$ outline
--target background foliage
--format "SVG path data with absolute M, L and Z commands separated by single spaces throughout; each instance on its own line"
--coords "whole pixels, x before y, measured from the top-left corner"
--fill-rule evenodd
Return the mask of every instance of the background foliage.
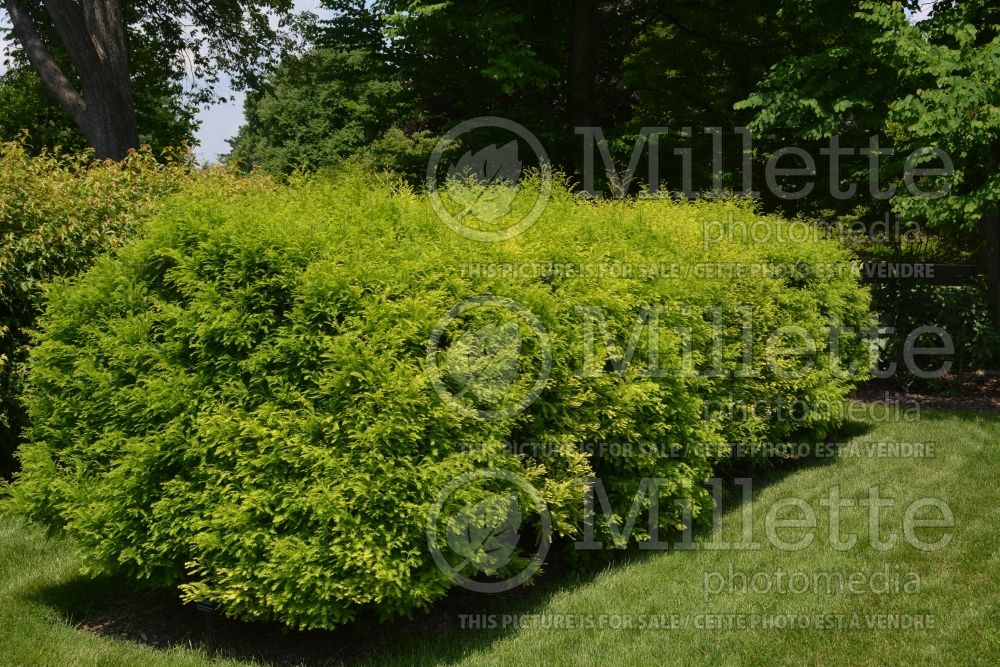
M 158 207 L 164 196 L 195 178 L 185 153 L 156 155 L 147 149 L 120 164 L 93 162 L 87 153 L 73 158 L 45 153 L 32 157 L 23 143 L 0 144 L 0 472 L 9 473 L 13 464 L 13 454 L 26 420 L 20 403 L 30 331 L 44 307 L 47 289 L 54 279 L 73 276 L 87 268 L 100 254 L 118 251 L 141 230 L 142 220 Z M 221 173 L 209 172 L 203 178 L 222 179 Z M 233 178 L 227 187 L 238 187 Z

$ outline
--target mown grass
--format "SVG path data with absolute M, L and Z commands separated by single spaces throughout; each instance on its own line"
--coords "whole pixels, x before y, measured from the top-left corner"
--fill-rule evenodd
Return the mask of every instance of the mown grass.
M 178 648 L 161 652 L 135 643 L 112 641 L 76 629 L 75 624 L 90 610 L 125 591 L 119 587 L 93 586 L 78 574 L 78 561 L 66 541 L 48 538 L 38 528 L 26 526 L 18 519 L 3 517 L 0 521 L 0 650 L 0 663 L 7 665 L 202 665 L 208 662 L 208 654 L 203 651 Z
M 301 642 L 301 656 L 336 664 L 342 658 L 373 665 L 674 664 L 760 665 L 795 664 L 994 664 L 1000 652 L 1000 527 L 996 475 L 1000 459 L 1000 418 L 992 414 L 924 412 L 919 421 L 871 421 L 858 427 L 851 456 L 806 460 L 754 476 L 752 519 L 759 551 L 698 550 L 629 555 L 593 572 L 551 573 L 533 589 L 494 599 L 460 594 L 420 619 L 382 625 L 360 623 L 333 634 L 283 637 L 282 644 Z M 84 632 L 73 627 L 93 609 L 112 604 L 125 590 L 113 582 L 89 582 L 78 575 L 71 546 L 7 516 L 0 524 L 0 663 L 22 665 L 200 665 L 212 660 L 204 648 L 181 647 L 164 651 Z M 706 573 L 727 572 L 729 567 L 744 573 L 814 573 L 872 573 L 886 570 L 901 577 L 913 571 L 919 578 L 918 592 L 862 593 L 714 593 L 705 589 Z M 841 534 L 856 533 L 858 545 L 843 552 L 830 549 L 828 511 L 818 502 L 837 486 L 842 498 L 865 498 L 876 484 L 881 498 L 892 498 L 896 505 L 882 509 L 881 533 L 899 532 L 899 545 L 884 552 L 870 548 L 868 508 L 842 509 Z M 921 497 L 940 497 L 955 514 L 954 538 L 946 548 L 925 553 L 908 545 L 901 530 L 906 505 Z M 550 627 L 478 629 L 462 628 L 464 614 L 514 615 L 535 614 L 552 624 L 559 617 L 599 623 L 602 615 L 646 615 L 682 624 L 674 629 L 619 628 L 609 617 L 604 628 L 554 629 Z M 799 551 L 783 551 L 769 544 L 764 527 L 766 512 L 777 499 L 802 498 L 817 514 L 814 543 Z M 850 619 L 857 613 L 858 629 L 700 629 L 697 624 L 717 614 L 800 615 Z M 863 445 L 870 442 L 933 443 L 933 458 L 869 457 Z M 932 629 L 871 629 L 867 624 L 879 615 L 905 614 L 933 618 Z M 739 539 L 743 506 L 733 506 L 723 518 L 722 539 Z M 918 529 L 918 536 L 933 542 L 943 529 Z M 239 653 L 239 647 L 222 643 L 221 653 Z M 782 534 L 791 542 L 803 532 L 798 530 Z

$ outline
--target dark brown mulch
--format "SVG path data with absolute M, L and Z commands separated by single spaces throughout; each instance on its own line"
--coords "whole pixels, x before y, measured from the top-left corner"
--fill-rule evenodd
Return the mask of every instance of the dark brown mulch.
M 113 606 L 101 609 L 89 615 L 79 626 L 83 631 L 163 649 L 177 646 L 196 647 L 227 657 L 261 661 L 271 665 L 335 665 L 357 656 L 356 648 L 333 633 L 291 633 L 268 625 L 237 622 L 180 602 L 175 591 L 160 590 L 133 593 L 116 599 Z
M 277 625 L 239 622 L 180 603 L 176 593 L 169 591 L 145 591 L 116 598 L 113 605 L 89 614 L 80 624 L 81 630 L 161 648 L 180 646 L 201 647 L 227 657 L 257 660 L 269 665 L 336 665 L 356 662 L 376 652 L 379 646 L 399 641 L 403 634 L 411 639 L 454 632 L 458 624 L 458 614 L 481 613 L 496 610 L 484 607 L 481 600 L 460 595 L 414 620 L 383 624 L 373 619 L 354 622 L 343 630 L 296 632 Z M 958 377 L 953 375 L 929 381 L 874 380 L 862 386 L 855 394 L 855 400 L 874 403 L 916 403 L 922 408 L 983 411 L 1000 414 L 1000 372 L 979 372 Z M 512 592 L 508 601 L 517 606 L 517 592 Z
M 375 652 L 378 646 L 391 642 L 400 629 L 411 635 L 425 633 L 431 636 L 443 631 L 453 631 L 458 623 L 457 616 L 449 614 L 428 614 L 416 621 L 397 621 L 394 633 L 391 626 L 373 620 L 355 622 L 338 631 L 297 631 L 275 624 L 241 622 L 226 618 L 219 614 L 181 603 L 176 593 L 169 590 L 134 592 L 116 599 L 113 605 L 89 614 L 78 627 L 83 631 L 162 649 L 180 646 L 202 649 L 221 657 L 254 661 L 273 666 L 299 665 L 316 666 L 352 664 Z
M 461 630 L 461 616 L 524 611 L 532 607 L 538 596 L 558 587 L 558 576 L 542 576 L 540 584 L 511 591 L 486 599 L 481 595 L 460 590 L 426 612 L 415 614 L 414 618 L 381 622 L 374 618 L 360 618 L 334 631 L 298 631 L 279 624 L 251 623 L 233 620 L 180 601 L 176 591 L 162 590 L 133 592 L 115 596 L 113 601 L 87 614 L 77 626 L 83 631 L 162 649 L 180 646 L 203 649 L 220 657 L 255 661 L 270 666 L 319 666 L 355 664 L 385 652 L 387 647 L 418 644 L 423 640 L 462 633 L 464 641 L 455 654 L 443 658 L 457 659 L 463 651 L 475 649 L 477 641 L 488 642 L 499 638 L 496 632 L 471 632 Z
M 855 399 L 867 402 L 893 402 L 906 401 L 913 402 L 924 408 L 935 409 L 980 411 L 1000 413 L 1000 371 L 980 371 L 961 375 L 948 375 L 932 380 L 912 380 L 904 382 L 897 379 L 874 380 L 862 386 L 855 394 Z

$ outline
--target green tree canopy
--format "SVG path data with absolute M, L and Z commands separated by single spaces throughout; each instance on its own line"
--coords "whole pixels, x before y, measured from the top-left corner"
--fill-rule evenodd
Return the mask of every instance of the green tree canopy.
M 915 3 L 862 2 L 852 19 L 852 29 L 836 42 L 823 44 L 806 57 L 793 56 L 779 62 L 741 107 L 757 111 L 753 127 L 761 133 L 817 139 L 839 134 L 880 135 L 890 141 L 895 154 L 882 156 L 882 173 L 894 178 L 891 207 L 903 219 L 915 221 L 946 232 L 979 229 L 981 258 L 996 310 L 1000 314 L 1000 68 L 1000 37 L 998 33 L 999 7 L 986 0 L 945 0 L 934 3 L 930 18 L 914 24 L 905 11 L 917 8 Z M 871 164 L 866 160 L 856 163 L 854 173 L 864 174 Z M 947 154 L 951 169 L 935 150 Z
M 286 169 L 295 163 L 320 166 L 334 162 L 356 142 L 379 141 L 353 129 L 362 127 L 371 132 L 438 133 L 459 122 L 483 115 L 498 115 L 522 123 L 536 134 L 558 166 L 573 174 L 581 164 L 582 150 L 575 126 L 601 126 L 615 151 L 628 156 L 641 126 L 695 127 L 702 143 L 710 142 L 701 129 L 711 126 L 730 127 L 748 122 L 753 112 L 733 110 L 733 104 L 749 95 L 771 65 L 815 38 L 812 25 L 804 26 L 781 12 L 779 0 L 759 0 L 662 3 L 643 0 L 600 2 L 592 0 L 544 4 L 519 0 L 436 2 L 326 0 L 333 17 L 317 26 L 311 45 L 328 53 L 289 59 L 247 102 L 248 124 L 236 141 L 234 155 L 243 161 Z M 821 13 L 824 23 L 841 14 L 849 17 L 853 9 L 827 4 Z M 366 61 L 368 73 L 344 65 Z M 380 100 L 371 95 L 373 90 L 393 92 Z M 710 157 L 697 166 L 707 177 Z
M 165 0 L 3 0 L 10 26 L 4 36 L 18 45 L 14 58 L 15 70 L 31 66 L 49 97 L 32 93 L 28 99 L 44 118 L 52 121 L 51 102 L 57 103 L 99 157 L 120 158 L 142 140 L 166 143 L 189 137 L 194 107 L 214 100 L 213 88 L 224 71 L 238 88 L 256 84 L 266 65 L 287 45 L 279 40 L 284 28 L 294 23 L 291 0 L 216 0 L 194 3 Z M 28 82 L 22 73 L 6 79 L 8 84 Z M 39 141 L 53 133 L 39 129 Z

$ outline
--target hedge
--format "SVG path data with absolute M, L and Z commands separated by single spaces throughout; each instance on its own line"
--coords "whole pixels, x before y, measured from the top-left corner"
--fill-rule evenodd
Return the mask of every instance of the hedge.
M 827 354 L 831 322 L 858 330 L 868 325 L 868 295 L 845 268 L 849 258 L 831 242 L 783 243 L 779 234 L 789 223 L 760 217 L 742 202 L 583 202 L 559 186 L 540 220 L 519 237 L 499 243 L 472 242 L 441 224 L 426 198 L 391 180 L 350 174 L 230 195 L 200 185 L 172 198 L 139 241 L 95 266 L 79 280 L 55 285 L 31 358 L 30 435 L 12 497 L 18 510 L 74 537 L 90 572 L 122 572 L 150 586 L 178 586 L 186 599 L 213 603 L 234 618 L 277 621 L 301 628 L 329 628 L 369 611 L 388 618 L 428 606 L 454 585 L 432 560 L 425 526 L 436 497 L 457 475 L 483 469 L 510 471 L 528 480 L 549 507 L 556 536 L 579 537 L 588 478 L 600 477 L 616 509 L 627 510 L 640 478 L 661 479 L 661 498 L 690 498 L 695 521 L 711 512 L 712 499 L 704 483 L 735 442 L 756 451 L 803 428 L 822 431 L 835 425 L 828 414 L 808 414 L 792 422 L 774 417 L 795 402 L 840 401 L 867 372 L 869 346 L 850 332 L 840 341 L 840 365 Z M 794 325 L 811 333 L 819 348 L 798 373 L 784 373 L 790 357 L 767 355 L 768 337 L 779 327 Z M 774 230 L 775 241 L 756 242 L 739 235 L 705 246 L 707 223 L 752 219 Z M 524 410 L 494 415 L 497 395 L 531 398 L 538 377 L 549 377 Z M 445 509 L 483 502 L 492 490 L 485 485 L 463 489 Z M 630 365 L 621 361 L 631 335 L 656 312 L 657 335 L 636 335 Z M 682 528 L 686 518 L 666 499 L 659 516 L 666 529 Z M 602 444 L 683 446 L 622 456 Z M 604 346 L 594 309 L 599 310 L 619 351 Z M 738 264 L 747 268 L 778 265 L 796 270 L 718 271 Z M 523 548 L 501 577 L 531 556 Z M 752 373 L 738 373 L 749 344 Z M 747 330 L 741 308 L 753 308 L 753 327 Z M 501 361 L 483 368 L 482 348 Z M 526 316 L 511 318 L 510 303 Z M 754 403 L 755 411 L 728 409 Z M 607 539 L 607 520 L 596 528 Z
M 26 419 L 19 400 L 26 371 L 28 332 L 44 306 L 45 290 L 51 279 L 73 275 L 87 268 L 98 255 L 121 248 L 136 232 L 142 220 L 162 197 L 178 188 L 191 172 L 185 161 L 171 155 L 159 162 L 148 150 L 137 153 L 120 164 L 95 161 L 87 154 L 77 156 L 29 155 L 22 143 L 0 143 L 0 476 L 11 473 L 15 449 Z

